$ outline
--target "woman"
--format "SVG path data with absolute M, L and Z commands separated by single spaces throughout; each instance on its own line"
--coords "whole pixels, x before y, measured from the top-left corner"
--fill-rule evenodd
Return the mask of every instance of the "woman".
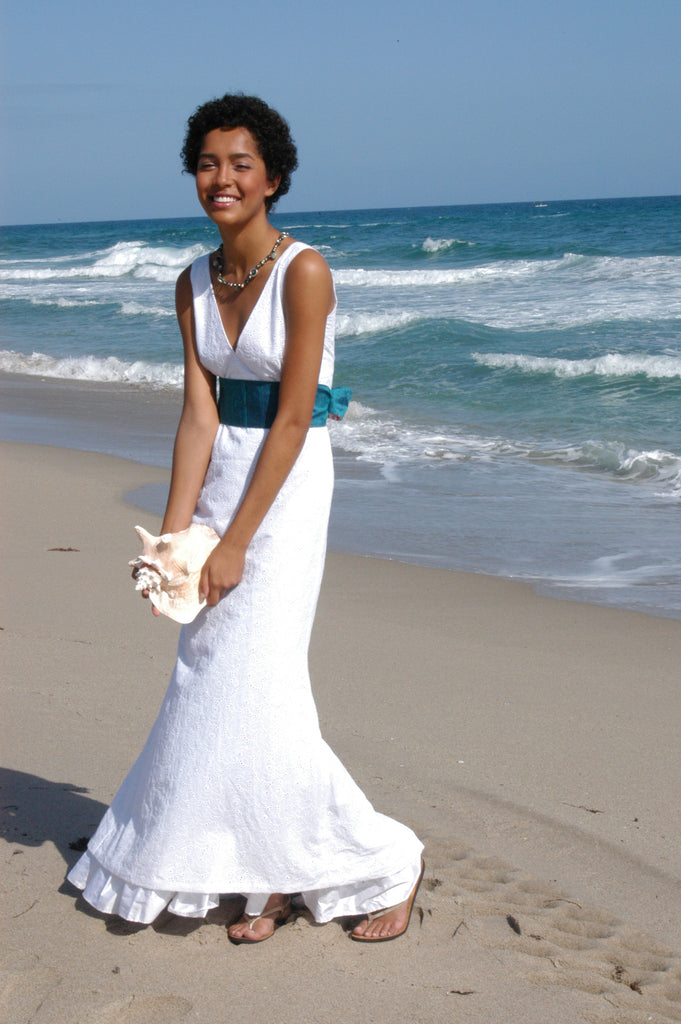
M 333 473 L 326 417 L 345 396 L 332 392 L 335 298 L 330 270 L 320 254 L 270 225 L 266 214 L 288 188 L 298 157 L 285 120 L 258 98 L 228 95 L 201 106 L 189 120 L 183 151 L 184 168 L 195 176 L 198 200 L 221 234 L 221 246 L 180 274 L 175 299 L 185 355 L 185 400 L 175 443 L 171 484 L 162 533 L 184 530 L 192 521 L 211 525 L 222 538 L 203 566 L 199 588 L 208 605 L 181 633 L 176 668 L 151 736 L 70 878 L 94 907 L 136 921 L 151 922 L 163 908 L 185 916 L 204 916 L 226 891 L 246 896 L 245 915 L 228 929 L 233 942 L 261 942 L 292 914 L 289 894 L 299 892 L 318 923 L 343 915 L 363 915 L 350 936 L 359 941 L 385 941 L 405 932 L 422 870 L 421 844 L 408 828 L 375 812 L 321 737 L 307 669 L 308 644 L 323 569 Z

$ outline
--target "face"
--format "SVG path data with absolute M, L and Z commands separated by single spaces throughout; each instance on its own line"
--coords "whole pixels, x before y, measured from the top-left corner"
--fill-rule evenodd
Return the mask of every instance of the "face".
M 197 164 L 196 185 L 199 200 L 207 215 L 218 224 L 237 224 L 245 222 L 264 210 L 264 199 L 275 192 L 280 178 L 269 179 L 255 139 L 247 129 L 238 127 L 233 129 L 215 129 L 205 135 Z

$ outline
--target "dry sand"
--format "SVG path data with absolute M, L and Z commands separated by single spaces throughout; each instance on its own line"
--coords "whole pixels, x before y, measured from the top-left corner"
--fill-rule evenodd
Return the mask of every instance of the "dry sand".
M 123 504 L 124 493 L 168 473 L 110 457 L 16 444 L 0 445 L 3 482 L 3 738 L 4 876 L 1 911 L 5 935 L 0 1020 L 10 1024 L 161 1024 L 275 1020 L 288 1024 L 465 1022 L 469 1024 L 638 1024 L 681 1020 L 681 687 L 681 622 L 541 598 L 524 586 L 496 579 L 330 554 L 311 651 L 313 679 L 325 736 L 378 807 L 412 825 L 426 843 L 427 870 L 409 933 L 400 941 L 372 947 L 352 943 L 338 923 L 315 927 L 303 913 L 260 947 L 233 947 L 223 927 L 239 910 L 228 899 L 202 923 L 167 916 L 142 929 L 91 912 L 63 877 L 78 855 L 68 844 L 91 832 L 147 736 L 173 664 L 177 626 L 154 618 L 134 593 L 125 562 L 137 552 L 134 522 L 157 528 L 158 521 Z

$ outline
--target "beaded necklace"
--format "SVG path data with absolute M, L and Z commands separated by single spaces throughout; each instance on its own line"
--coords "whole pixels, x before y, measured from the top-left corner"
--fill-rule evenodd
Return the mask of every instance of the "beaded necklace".
M 268 261 L 272 261 L 276 259 L 277 251 L 279 246 L 285 237 L 288 237 L 289 233 L 285 231 L 279 235 L 271 251 L 252 268 L 247 274 L 243 282 L 233 282 L 225 280 L 223 276 L 224 262 L 224 258 L 223 245 L 221 244 L 216 253 L 212 263 L 213 267 L 217 272 L 217 280 L 222 284 L 235 289 L 242 291 L 250 281 L 256 277 L 259 271 Z

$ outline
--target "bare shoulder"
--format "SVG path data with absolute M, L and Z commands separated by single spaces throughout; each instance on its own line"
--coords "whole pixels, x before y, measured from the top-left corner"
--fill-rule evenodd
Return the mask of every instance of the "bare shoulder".
M 186 318 L 190 316 L 193 305 L 193 294 L 191 280 L 191 267 L 186 267 L 179 276 L 176 283 L 175 296 L 175 301 L 176 313 L 181 326 Z
M 324 257 L 314 249 L 306 248 L 292 258 L 286 274 L 287 283 L 293 283 L 297 285 L 304 284 L 308 286 L 316 284 L 322 285 L 331 283 L 331 271 Z
M 183 304 L 186 303 L 187 299 L 190 299 L 192 294 L 191 281 L 191 266 L 187 266 L 180 274 L 176 283 L 176 296 L 178 303 L 182 300 L 184 300 Z
M 284 289 L 285 299 L 290 300 L 297 296 L 316 295 L 325 302 L 331 303 L 333 295 L 333 285 L 331 271 L 324 257 L 314 249 L 307 248 L 294 256 L 286 272 Z

